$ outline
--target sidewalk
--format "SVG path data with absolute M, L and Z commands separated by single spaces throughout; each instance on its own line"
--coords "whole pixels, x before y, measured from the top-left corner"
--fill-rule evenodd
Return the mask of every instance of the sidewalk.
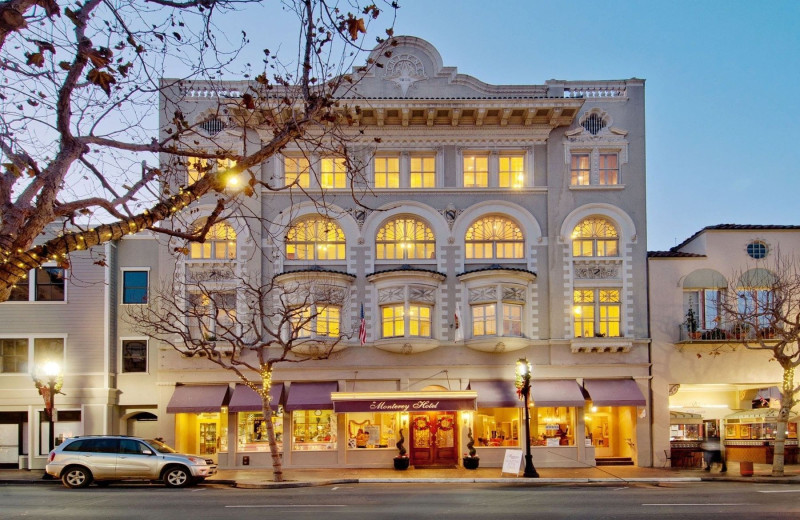
M 622 484 L 630 482 L 647 483 L 686 483 L 706 481 L 728 481 L 785 484 L 800 484 L 800 465 L 787 466 L 784 477 L 771 477 L 771 464 L 754 464 L 754 476 L 741 476 L 738 462 L 728 462 L 728 472 L 723 474 L 716 468 L 709 472 L 696 468 L 643 468 L 631 466 L 607 466 L 583 468 L 537 468 L 540 478 L 525 478 L 508 474 L 501 474 L 500 468 L 479 468 L 475 470 L 467 470 L 461 467 L 453 469 L 411 469 L 404 471 L 397 471 L 391 468 L 359 469 L 338 468 L 330 469 L 284 469 L 284 482 L 274 483 L 271 469 L 220 470 L 218 474 L 206 480 L 207 484 L 229 485 L 241 488 L 258 489 L 365 483 L 496 483 L 526 485 L 559 484 Z M 0 485 L 21 484 L 60 484 L 60 480 L 44 480 L 42 470 L 0 470 Z

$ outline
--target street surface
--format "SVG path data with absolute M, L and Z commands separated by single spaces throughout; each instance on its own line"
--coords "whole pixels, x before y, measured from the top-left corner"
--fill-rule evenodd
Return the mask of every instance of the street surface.
M 90 487 L 82 490 L 70 490 L 57 485 L 0 486 L 0 519 L 149 519 L 255 519 L 328 520 L 425 519 L 493 520 L 538 518 L 543 519 L 670 519 L 693 520 L 755 518 L 760 520 L 800 518 L 800 486 L 790 485 L 715 482 L 678 484 L 637 484 L 610 486 L 545 485 L 539 486 L 484 484 L 351 484 L 301 488 L 248 490 L 211 485 L 175 490 L 153 485 L 113 485 L 107 488 Z

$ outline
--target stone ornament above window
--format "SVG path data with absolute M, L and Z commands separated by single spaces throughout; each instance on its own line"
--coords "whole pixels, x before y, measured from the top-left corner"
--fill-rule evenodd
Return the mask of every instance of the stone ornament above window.
M 409 285 L 409 301 L 424 303 L 435 303 L 436 290 L 435 287 L 420 285 Z
M 502 286 L 502 297 L 503 301 L 512 302 L 525 303 L 525 288 L 520 287 L 508 286 Z
M 405 287 L 400 286 L 398 287 L 394 287 L 379 289 L 378 292 L 378 301 L 380 304 L 401 302 L 405 301 Z
M 409 89 L 414 83 L 428 79 L 422 61 L 416 56 L 409 54 L 401 54 L 392 57 L 386 64 L 385 69 L 384 79 L 394 82 L 402 91 L 403 95 L 406 96 Z
M 469 302 L 470 303 L 480 302 L 485 301 L 492 302 L 497 300 L 497 286 L 492 285 L 470 289 L 468 294 Z
M 619 278 L 619 266 L 613 265 L 606 265 L 591 263 L 593 264 L 576 265 L 574 271 L 576 279 L 615 279 Z

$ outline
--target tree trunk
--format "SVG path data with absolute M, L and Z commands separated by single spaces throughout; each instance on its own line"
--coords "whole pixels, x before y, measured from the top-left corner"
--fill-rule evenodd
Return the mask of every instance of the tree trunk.
M 264 370 L 262 373 L 262 387 L 261 391 L 262 405 L 262 411 L 266 425 L 269 446 L 272 459 L 273 475 L 274 482 L 283 482 L 281 453 L 278 450 L 272 419 L 272 412 L 270 392 L 271 384 L 271 370 Z
M 794 393 L 794 368 L 790 363 L 788 366 L 782 363 L 784 371 L 781 406 L 776 426 L 776 431 L 773 457 L 772 476 L 784 477 L 785 463 L 785 442 L 789 416 L 791 409 L 795 404 Z

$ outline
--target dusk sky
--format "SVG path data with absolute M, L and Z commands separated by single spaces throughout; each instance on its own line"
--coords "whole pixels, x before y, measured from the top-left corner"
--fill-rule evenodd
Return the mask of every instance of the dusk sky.
M 416 36 L 427 40 L 441 52 L 443 63 L 490 84 L 543 84 L 547 79 L 594 80 L 641 78 L 646 79 L 647 176 L 648 196 L 648 250 L 663 250 L 672 247 L 703 227 L 723 223 L 748 224 L 800 224 L 798 205 L 800 148 L 795 120 L 800 112 L 800 2 L 794 0 L 757 2 L 740 0 L 669 1 L 573 0 L 568 2 L 449 0 L 401 0 L 394 34 Z M 277 30 L 263 18 L 276 10 L 273 6 L 249 8 L 246 16 L 236 15 L 236 27 L 245 29 L 257 49 L 296 46 L 297 36 Z

